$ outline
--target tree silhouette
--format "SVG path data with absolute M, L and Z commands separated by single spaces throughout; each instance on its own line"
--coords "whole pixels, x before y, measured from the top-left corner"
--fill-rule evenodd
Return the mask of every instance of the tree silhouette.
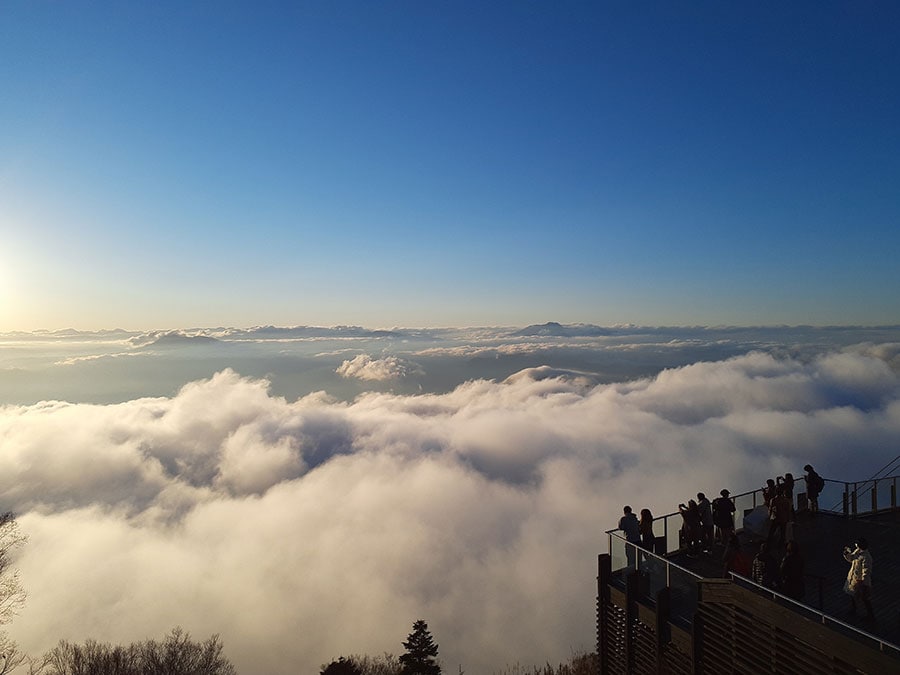
M 399 657 L 402 668 L 401 673 L 405 675 L 440 675 L 442 671 L 436 660 L 438 653 L 438 645 L 434 642 L 426 622 L 420 619 L 414 623 L 413 628 L 406 641 L 402 643 L 408 652 Z
M 342 655 L 337 661 L 333 661 L 322 669 L 321 675 L 362 675 L 362 671 L 352 659 L 345 659 Z
M 0 515 L 0 625 L 9 623 L 24 603 L 25 593 L 20 584 L 17 570 L 10 569 L 12 552 L 24 544 L 26 537 L 19 532 L 14 514 L 8 512 Z M 15 642 L 11 640 L 5 631 L 0 631 L 0 675 L 10 672 L 23 663 L 25 655 L 19 651 Z
M 176 627 L 166 636 L 164 641 L 149 640 L 124 646 L 101 643 L 89 639 L 82 645 L 62 641 L 43 657 L 43 661 L 32 665 L 31 673 L 39 675 L 236 675 L 235 668 L 222 653 L 223 649 L 216 634 L 204 642 L 193 641 L 188 633 Z

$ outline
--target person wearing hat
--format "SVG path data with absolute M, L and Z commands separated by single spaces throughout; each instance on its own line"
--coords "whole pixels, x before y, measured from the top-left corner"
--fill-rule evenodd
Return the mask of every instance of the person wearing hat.
M 861 600 L 867 611 L 867 619 L 875 619 L 871 601 L 872 589 L 872 572 L 873 560 L 865 538 L 859 538 L 852 547 L 845 547 L 843 553 L 845 560 L 851 564 L 844 589 L 851 597 L 851 612 L 855 615 L 857 610 L 856 599 Z
M 734 518 L 735 506 L 729 496 L 730 494 L 727 489 L 720 490 L 720 497 L 716 498 L 712 503 L 713 524 L 716 526 L 716 540 L 724 545 L 730 541 L 731 535 L 735 534 Z

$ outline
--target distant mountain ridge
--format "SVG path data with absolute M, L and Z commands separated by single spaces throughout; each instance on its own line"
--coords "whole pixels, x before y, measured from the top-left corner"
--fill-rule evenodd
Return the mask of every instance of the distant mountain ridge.
M 219 339 L 204 335 L 194 335 L 188 334 L 178 331 L 169 331 L 156 335 L 141 336 L 136 338 L 132 338 L 131 342 L 141 348 L 174 348 L 188 346 L 203 346 L 221 343 Z
M 584 337 L 605 336 L 614 335 L 613 330 L 590 324 L 578 324 L 564 325 L 557 322 L 546 322 L 548 323 L 531 325 L 510 334 L 517 337 L 536 336 L 571 337 Z

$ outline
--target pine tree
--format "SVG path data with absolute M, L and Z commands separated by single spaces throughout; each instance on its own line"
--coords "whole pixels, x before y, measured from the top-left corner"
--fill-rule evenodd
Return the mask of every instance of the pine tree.
M 406 675 L 440 675 L 442 671 L 436 660 L 438 653 L 438 645 L 434 643 L 432 636 L 428 629 L 427 623 L 423 620 L 417 620 L 413 626 L 413 630 L 409 635 L 406 641 L 402 643 L 408 652 L 399 657 L 402 667 L 401 674 Z

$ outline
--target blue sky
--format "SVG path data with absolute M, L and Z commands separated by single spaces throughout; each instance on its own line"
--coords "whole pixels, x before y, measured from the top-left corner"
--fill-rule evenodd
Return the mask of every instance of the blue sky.
M 449 325 L 524 324 L 547 321 L 646 324 L 884 324 L 900 322 L 900 123 L 900 8 L 890 3 L 641 3 L 438 2 L 157 3 L 0 3 L 0 330 L 74 327 L 83 329 L 275 324 Z

